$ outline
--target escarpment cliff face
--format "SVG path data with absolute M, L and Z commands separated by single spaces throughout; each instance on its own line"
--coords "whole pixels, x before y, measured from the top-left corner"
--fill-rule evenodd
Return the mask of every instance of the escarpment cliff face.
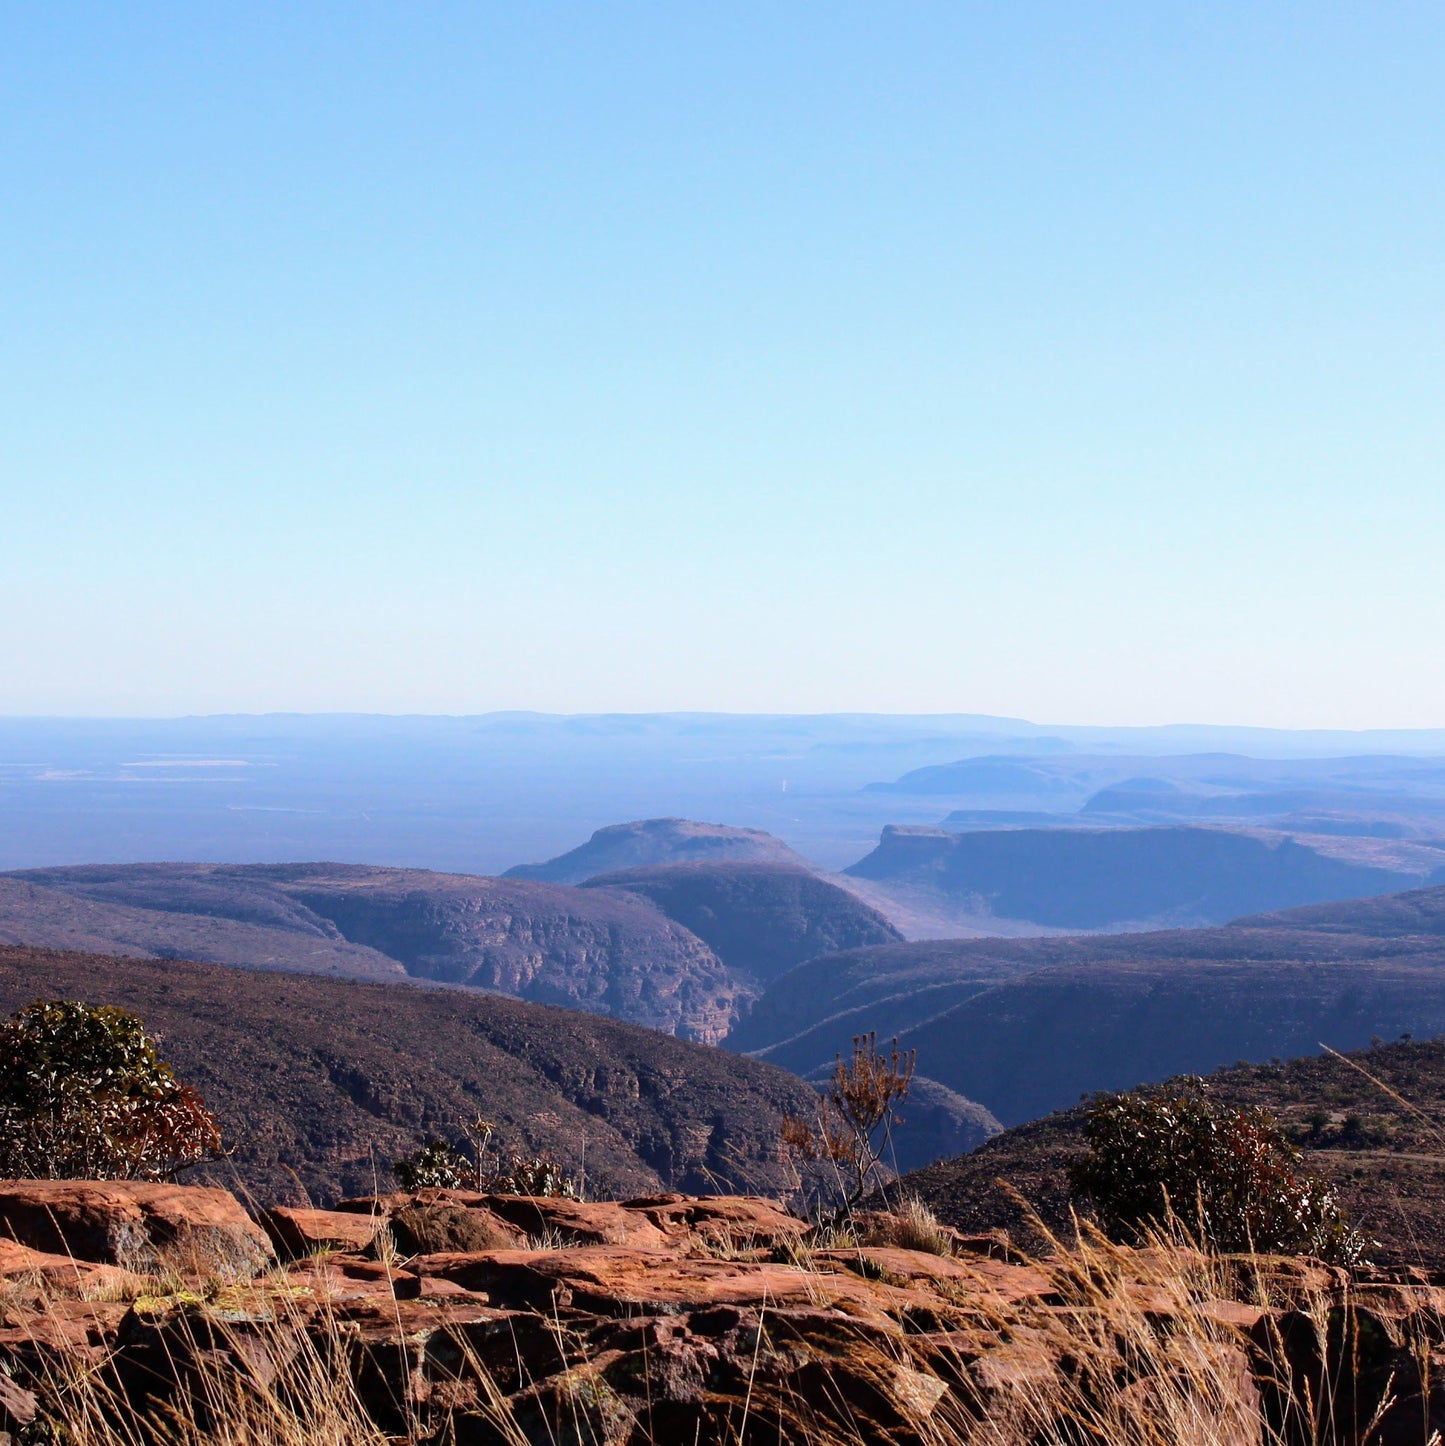
M 640 897 L 528 881 L 332 864 L 246 866 L 155 864 L 41 870 L 0 878 L 0 942 L 162 957 L 181 957 L 236 966 L 396 980 L 426 980 L 483 989 L 605 1014 L 706 1043 L 722 1039 L 756 991 L 731 971 L 703 941 Z
M 413 977 L 488 989 L 522 998 L 605 1014 L 710 1044 L 724 1038 L 748 995 L 710 948 L 694 935 L 640 900 L 525 881 L 430 875 L 419 880 L 412 871 L 363 870 L 354 876 L 342 870 L 285 884 L 288 894 L 331 921 L 347 939 L 399 960 Z
M 975 932 L 1010 932 L 1031 924 L 1035 933 L 1215 925 L 1244 914 L 1382 894 L 1419 884 L 1445 881 L 1444 854 L 1422 847 L 1413 850 L 1417 872 L 1400 867 L 1393 853 L 1383 861 L 1357 842 L 1342 850 L 1339 842 L 1248 830 L 1190 826 L 1140 828 L 1008 828 L 956 833 L 934 828 L 891 827 L 884 830 L 878 847 L 846 872 L 881 888 L 919 891 L 967 910 Z

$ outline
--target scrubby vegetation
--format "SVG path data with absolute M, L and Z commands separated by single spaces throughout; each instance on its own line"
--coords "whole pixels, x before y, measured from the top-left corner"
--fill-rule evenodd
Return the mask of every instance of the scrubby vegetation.
M 1259 1106 L 1230 1106 L 1211 1099 L 1204 1081 L 1192 1078 L 1164 1088 L 1101 1098 L 1090 1110 L 1084 1132 L 1090 1152 L 1069 1171 L 1071 1188 L 1093 1204 L 1102 1226 L 1116 1239 L 1134 1240 L 1176 1218 L 1216 1250 L 1305 1254 L 1332 1261 L 1354 1262 L 1362 1255 L 1364 1241 L 1345 1221 L 1333 1188 L 1305 1166 L 1301 1152 L 1287 1140 L 1274 1118 Z
M 392 1171 L 403 1190 L 413 1191 L 425 1188 L 466 1189 L 486 1194 L 575 1199 L 583 1194 L 582 1187 L 551 1156 L 505 1153 L 491 1145 L 496 1125 L 479 1117 L 462 1129 L 467 1148 L 433 1136 L 422 1136 L 415 1152 L 392 1163 Z
M 785 1114 L 781 1132 L 782 1145 L 800 1167 L 800 1188 L 806 1202 L 839 1214 L 849 1211 L 890 1177 L 886 1164 L 895 1127 L 902 1121 L 897 1107 L 908 1097 L 917 1056 L 899 1050 L 896 1038 L 887 1052 L 879 1052 L 875 1033 L 854 1037 L 851 1057 L 838 1056 L 829 1082 L 821 1093 L 813 1116 Z
M 1220 1107 L 1266 1110 L 1302 1157 L 1304 1169 L 1326 1181 L 1342 1210 L 1369 1239 L 1368 1255 L 1374 1262 L 1428 1265 L 1445 1258 L 1445 1039 L 1386 1043 L 1348 1055 L 1325 1054 L 1259 1065 L 1240 1064 L 1206 1077 L 1209 1097 Z M 1088 1104 L 1011 1128 L 968 1155 L 945 1160 L 904 1177 L 899 1186 L 929 1203 L 946 1223 L 966 1232 L 1002 1227 L 1036 1248 L 1042 1244 L 1036 1220 L 1055 1233 L 1069 1234 L 1073 1212 L 1089 1214 L 1093 1207 L 1070 1188 L 1070 1171 L 1087 1153 Z
M 179 1080 L 138 1017 L 123 1008 L 56 1000 L 38 1001 L 0 1023 L 0 1178 L 162 1179 L 218 1154 L 221 1142 L 218 1124 L 195 1089 Z

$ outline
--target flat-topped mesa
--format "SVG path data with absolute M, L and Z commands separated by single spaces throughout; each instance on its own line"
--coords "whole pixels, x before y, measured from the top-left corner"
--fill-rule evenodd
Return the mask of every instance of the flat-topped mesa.
M 630 868 L 694 862 L 749 861 L 787 864 L 810 869 L 809 862 L 781 840 L 763 830 L 700 822 L 679 818 L 655 818 L 612 825 L 597 829 L 586 843 L 543 863 L 517 865 L 502 877 L 576 884 L 603 873 Z

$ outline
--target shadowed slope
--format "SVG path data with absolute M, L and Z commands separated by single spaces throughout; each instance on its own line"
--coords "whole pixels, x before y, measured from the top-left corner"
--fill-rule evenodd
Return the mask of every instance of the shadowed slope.
M 709 1190 L 720 1185 L 772 1191 L 783 1187 L 776 1143 L 781 1111 L 808 1109 L 813 1095 L 800 1081 L 778 1069 L 617 1021 L 478 993 L 368 984 L 175 962 L 0 948 L 0 1014 L 42 996 L 128 1006 L 162 1037 L 165 1055 L 216 1111 L 234 1156 L 210 1172 L 223 1184 L 235 1169 L 248 1187 L 272 1197 L 296 1195 L 296 1180 L 318 1199 L 371 1191 L 391 1160 L 412 1149 L 418 1131 L 449 1132 L 481 1113 L 497 1123 L 499 1141 L 519 1149 L 552 1151 L 565 1166 L 634 1194 L 670 1187 Z
M 1307 1054 L 1324 1044 L 1348 1049 L 1407 1031 L 1426 1035 L 1445 1028 L 1445 888 L 1318 909 L 1305 909 L 1212 929 L 1054 939 L 952 941 L 858 950 L 808 961 L 773 983 L 727 1043 L 806 1075 L 828 1063 L 861 1029 L 899 1035 L 919 1052 L 921 1070 L 1012 1124 L 1068 1104 L 1083 1090 L 1125 1087 L 1185 1070 L 1207 1070 L 1236 1060 Z

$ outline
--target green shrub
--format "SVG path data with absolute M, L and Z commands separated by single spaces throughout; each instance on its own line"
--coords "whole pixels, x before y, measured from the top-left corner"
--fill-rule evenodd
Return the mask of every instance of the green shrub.
M 477 1174 L 473 1161 L 451 1144 L 434 1138 L 422 1137 L 417 1151 L 393 1163 L 392 1170 L 403 1190 L 414 1191 L 425 1188 L 457 1189 L 475 1185 Z
M 67 1001 L 39 1001 L 0 1023 L 0 1176 L 40 1178 L 161 1179 L 219 1153 L 219 1127 L 197 1092 L 177 1079 L 138 1017 L 125 1009 Z
M 423 1136 L 415 1153 L 392 1164 L 393 1173 L 404 1190 L 411 1191 L 427 1188 L 467 1189 L 488 1194 L 579 1198 L 578 1187 L 557 1162 L 545 1155 L 503 1157 L 486 1148 L 492 1134 L 489 1127 L 485 1134 L 468 1136 L 475 1152 L 471 1155 L 445 1140 Z
M 1306 1254 L 1345 1263 L 1359 1260 L 1364 1241 L 1346 1222 L 1332 1187 L 1305 1167 L 1302 1154 L 1288 1141 L 1269 1112 L 1256 1107 L 1229 1107 L 1210 1099 L 1202 1082 L 1193 1079 L 1158 1089 L 1103 1098 L 1092 1105 L 1086 1129 L 1090 1153 L 1069 1172 L 1073 1191 L 1093 1203 L 1102 1227 L 1116 1240 L 1133 1240 L 1176 1219 L 1217 1250 Z

